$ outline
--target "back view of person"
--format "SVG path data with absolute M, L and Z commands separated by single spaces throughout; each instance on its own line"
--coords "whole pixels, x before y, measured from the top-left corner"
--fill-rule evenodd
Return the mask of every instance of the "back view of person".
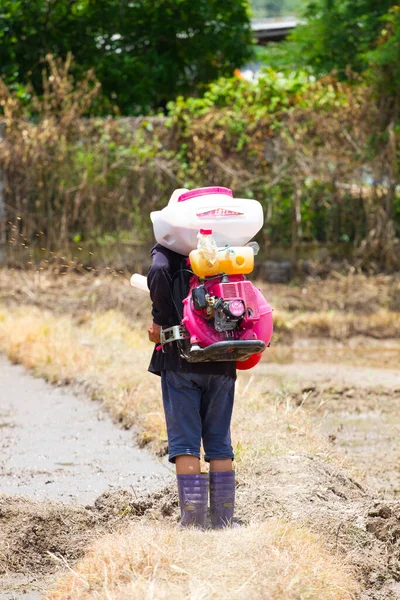
M 167 427 L 169 456 L 170 462 L 175 463 L 181 514 L 181 525 L 204 528 L 208 502 L 208 493 L 210 487 L 210 510 L 212 527 L 218 529 L 232 524 L 235 496 L 235 473 L 231 465 L 234 457 L 231 441 L 230 428 L 234 399 L 236 372 L 236 362 L 190 363 L 180 357 L 176 341 L 169 344 L 168 352 L 163 353 L 159 348 L 161 327 L 165 328 L 180 324 L 179 310 L 183 299 L 187 294 L 182 283 L 187 258 L 158 244 L 151 251 L 152 261 L 147 280 L 152 302 L 152 322 L 148 330 L 149 340 L 156 344 L 148 371 L 161 377 L 162 396 Z M 210 463 L 210 475 L 200 473 L 200 451 L 201 441 L 204 447 L 206 461 Z

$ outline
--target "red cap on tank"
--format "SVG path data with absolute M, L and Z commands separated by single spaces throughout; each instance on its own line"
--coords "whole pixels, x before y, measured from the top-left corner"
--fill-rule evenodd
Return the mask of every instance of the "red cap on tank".
M 210 235 L 212 234 L 212 230 L 210 229 L 200 229 L 200 234 L 206 235 Z

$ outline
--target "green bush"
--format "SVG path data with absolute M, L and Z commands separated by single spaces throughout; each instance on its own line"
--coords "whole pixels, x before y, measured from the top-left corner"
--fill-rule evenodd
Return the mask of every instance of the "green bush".
M 259 240 L 265 253 L 272 246 L 290 245 L 294 258 L 303 243 L 350 244 L 360 252 L 360 264 L 371 264 L 378 268 L 394 269 L 399 263 L 398 235 L 400 224 L 398 185 L 397 127 L 377 144 L 371 141 L 380 136 L 379 110 L 369 86 L 340 83 L 331 76 L 316 82 L 304 72 L 284 74 L 267 69 L 255 84 L 236 79 L 221 79 L 211 84 L 201 98 L 180 98 L 169 104 L 167 117 L 119 119 L 80 119 L 93 97 L 96 84 L 90 76 L 75 83 L 67 68 L 50 59 L 53 76 L 46 84 L 46 95 L 34 103 L 38 121 L 34 123 L 24 116 L 18 96 L 2 88 L 2 102 L 7 122 L 5 142 L 0 145 L 0 166 L 4 174 L 10 239 L 15 238 L 15 230 L 26 242 L 54 250 L 85 242 L 104 246 L 131 238 L 151 241 L 150 211 L 164 206 L 174 188 L 220 185 L 232 188 L 236 196 L 255 198 L 263 204 L 266 219 Z

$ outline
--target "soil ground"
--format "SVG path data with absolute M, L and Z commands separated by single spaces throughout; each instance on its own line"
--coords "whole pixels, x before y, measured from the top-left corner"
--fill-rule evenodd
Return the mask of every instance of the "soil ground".
M 64 388 L 55 387 L 31 376 L 20 366 L 12 365 L 0 355 L 0 600 L 13 600 L 22 597 L 26 600 L 37 600 L 52 580 L 45 576 L 59 566 L 65 566 L 59 556 L 66 560 L 78 558 L 92 537 L 109 529 L 119 517 L 118 510 L 114 511 L 124 489 L 137 500 L 137 510 L 146 505 L 146 495 L 166 486 L 172 477 L 171 470 L 165 461 L 157 460 L 148 452 L 135 446 L 133 432 L 122 429 L 113 424 L 109 415 L 101 410 L 99 405 Z
M 285 388 L 286 401 L 294 403 L 310 415 L 320 433 L 344 459 L 343 469 L 338 470 L 318 461 L 318 457 L 300 455 L 271 459 L 265 466 L 267 484 L 260 481 L 258 501 L 263 504 L 266 513 L 286 515 L 324 531 L 329 540 L 336 539 L 336 547 L 353 554 L 367 589 L 362 598 L 385 600 L 400 598 L 400 504 L 397 499 L 400 495 L 400 370 L 392 367 L 400 365 L 400 350 L 395 344 L 389 361 L 385 351 L 386 345 L 368 347 L 364 340 L 363 350 L 365 362 L 377 365 L 373 368 L 330 361 L 332 345 L 324 340 L 300 340 L 296 351 L 282 349 L 270 355 L 272 359 L 284 356 L 285 364 L 264 361 L 248 380 L 269 379 L 271 390 Z M 250 493 L 244 491 L 243 506 L 248 505 Z M 384 573 L 383 565 L 387 556 L 390 575 Z M 351 356 L 351 347 L 342 348 L 345 356 Z M 367 536 L 372 533 L 378 545 Z
M 392 311 L 385 327 L 368 337 L 346 333 L 347 339 L 340 339 L 340 331 L 330 327 L 331 319 L 312 321 L 307 331 L 313 335 L 312 339 L 294 338 L 289 326 L 282 325 L 279 338 L 258 369 L 247 375 L 249 388 L 261 380 L 272 396 L 280 389 L 284 401 L 306 411 L 338 460 L 326 461 L 326 457 L 297 452 L 281 455 L 262 454 L 255 456 L 252 472 L 238 469 L 237 516 L 242 523 L 264 522 L 276 516 L 291 519 L 313 529 L 324 537 L 330 550 L 348 557 L 364 587 L 362 600 L 398 600 L 400 596 L 400 425 L 400 345 L 392 324 L 398 325 L 399 279 L 387 281 L 383 278 L 365 282 L 357 278 L 322 284 L 318 282 L 292 289 L 276 286 L 271 290 L 280 300 L 281 308 L 290 312 L 300 309 L 311 315 L 316 310 L 356 311 L 353 316 L 356 324 L 359 310 L 365 319 L 364 331 L 368 331 L 370 316 L 382 309 Z M 122 529 L 132 520 L 147 518 L 177 522 L 177 494 L 173 485 L 143 497 L 124 484 L 122 491 L 105 491 L 90 504 L 87 499 L 77 503 L 50 501 L 51 485 L 44 482 L 41 489 L 47 499 L 42 501 L 11 495 L 0 495 L 0 573 L 3 577 L 0 587 L 0 600 L 23 598 L 36 600 L 51 581 L 52 574 L 72 564 L 82 556 L 89 542 L 107 532 Z M 20 273 L 24 286 L 12 273 L 4 275 L 2 301 L 11 306 L 22 301 L 72 314 L 78 324 L 85 323 L 92 309 L 116 308 L 135 318 L 140 327 L 148 310 L 147 301 L 138 296 L 133 310 L 131 292 L 126 286 L 95 279 L 90 288 L 83 280 L 78 282 L 82 293 L 77 293 L 76 281 L 66 277 L 60 295 L 60 283 L 50 278 L 37 282 L 34 275 Z M 8 426 L 18 419 L 9 413 L 0 418 L 0 439 L 12 438 L 18 428 Z M 87 400 L 85 420 L 97 431 L 97 409 Z M 73 465 L 57 465 L 63 472 L 73 470 Z M 32 379 L 33 387 L 42 383 Z M 283 346 L 284 337 L 291 345 Z M 21 463 L 16 470 L 24 472 Z M 271 401 L 267 392 L 265 402 Z M 12 389 L 13 381 L 5 389 Z
M 400 429 L 399 405 L 400 401 L 400 374 L 394 369 L 371 369 L 338 364 L 304 362 L 298 361 L 290 364 L 264 363 L 250 377 L 268 379 L 272 389 L 284 386 L 294 402 L 308 411 L 329 441 L 345 455 L 356 479 L 345 477 L 342 472 L 307 455 L 271 457 L 259 465 L 257 490 L 243 478 L 238 481 L 238 519 L 246 524 L 258 516 L 286 516 L 314 526 L 317 530 L 329 526 L 328 539 L 335 540 L 337 548 L 356 556 L 362 578 L 369 590 L 362 598 L 378 600 L 393 600 L 400 597 L 399 546 L 400 508 L 395 499 L 400 490 L 400 450 L 397 442 Z M 138 500 L 125 481 L 120 492 L 106 491 L 90 505 L 85 490 L 78 505 L 65 504 L 66 497 L 61 494 L 63 503 L 47 501 L 52 497 L 50 484 L 43 484 L 41 473 L 32 476 L 29 454 L 22 453 L 17 464 L 7 475 L 16 474 L 15 492 L 21 483 L 23 494 L 47 499 L 43 501 L 6 495 L 0 496 L 0 518 L 5 536 L 0 553 L 9 557 L 0 586 L 0 598 L 6 600 L 22 597 L 33 600 L 43 597 L 43 591 L 52 581 L 51 574 L 80 557 L 88 543 L 105 532 L 117 529 L 129 519 L 153 513 L 165 519 L 176 520 L 177 500 L 173 487 Z M 24 390 L 39 393 L 37 409 L 47 394 L 55 398 L 55 407 L 61 399 L 77 403 L 82 402 L 68 392 L 50 386 L 25 374 L 21 367 L 11 366 L 3 359 L 1 363 L 3 392 L 19 388 L 23 396 Z M 83 401 L 85 415 L 83 437 L 89 425 L 96 432 L 103 426 L 92 403 Z M 63 482 L 65 475 L 54 462 L 46 477 L 57 477 Z M 53 439 L 57 434 L 59 424 L 47 423 L 45 437 Z M 3 422 L 2 434 L 6 433 L 12 421 L 9 414 Z M 92 449 L 96 454 L 93 464 L 100 460 L 95 445 Z M 121 430 L 111 425 L 120 441 Z M 67 485 L 74 486 L 74 476 L 79 477 L 78 470 Z M 112 474 L 108 471 L 105 479 L 111 482 Z M 355 529 L 349 539 L 349 527 Z M 20 423 L 11 432 L 22 428 Z M 387 562 L 389 571 L 383 566 Z
M 334 363 L 330 361 L 331 352 L 326 352 L 327 348 L 333 349 L 325 344 L 317 348 L 303 339 L 292 358 L 295 362 L 284 364 L 262 362 L 256 377 L 269 377 L 273 385 L 284 386 L 295 401 L 311 414 L 325 436 L 334 444 L 353 466 L 358 477 L 365 482 L 366 487 L 386 497 L 400 497 L 400 369 L 359 366 L 352 364 Z M 388 365 L 387 346 L 383 344 L 381 349 L 374 346 L 368 348 L 364 342 L 363 352 L 366 359 L 369 354 L 376 364 Z M 400 365 L 400 349 L 395 347 L 389 364 Z M 319 356 L 319 362 L 312 359 Z M 321 362 L 325 359 L 331 362 Z

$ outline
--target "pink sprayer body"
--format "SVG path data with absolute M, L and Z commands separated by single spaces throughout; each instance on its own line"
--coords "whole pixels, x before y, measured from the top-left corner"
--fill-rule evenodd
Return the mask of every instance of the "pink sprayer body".
M 208 294 L 232 302 L 238 301 L 243 303 L 246 311 L 239 328 L 231 333 L 230 340 L 261 340 L 268 346 L 272 338 L 273 328 L 272 309 L 258 289 L 242 275 L 231 275 L 226 283 L 216 279 L 206 280 L 204 284 Z M 196 309 L 193 304 L 192 295 L 192 289 L 198 286 L 200 282 L 197 277 L 193 277 L 190 283 L 189 295 L 183 302 L 184 306 L 182 323 L 190 334 L 190 343 L 205 347 L 215 343 L 227 340 L 226 333 L 217 331 L 213 325 L 212 320 L 207 321 L 203 311 Z M 261 354 L 257 355 L 258 359 L 251 358 L 244 361 L 237 361 L 237 368 L 242 369 L 250 368 L 259 362 Z

